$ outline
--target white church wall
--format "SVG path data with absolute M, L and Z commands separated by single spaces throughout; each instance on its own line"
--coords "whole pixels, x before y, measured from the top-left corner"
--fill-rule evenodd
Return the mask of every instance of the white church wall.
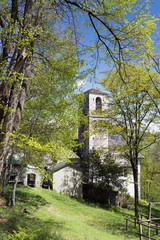
M 132 197 L 134 197 L 134 183 L 133 176 L 132 172 L 128 174 L 126 174 L 128 175 L 123 178 L 125 180 L 124 185 L 124 187 L 127 189 L 127 193 Z
M 125 179 L 124 186 L 127 190 L 127 193 L 132 197 L 134 197 L 134 185 L 133 172 L 131 167 L 129 169 L 128 167 L 129 174 L 128 172 L 127 176 L 123 177 L 124 181 Z M 138 180 L 139 194 L 139 198 L 141 198 L 141 187 L 140 183 L 141 183 L 140 179 L 141 169 L 140 161 L 139 160 L 138 167 Z
M 53 174 L 53 190 L 58 191 L 56 192 L 61 193 L 68 194 L 68 195 L 80 198 L 82 198 L 82 172 L 75 169 L 71 167 L 67 166 L 66 166 Z

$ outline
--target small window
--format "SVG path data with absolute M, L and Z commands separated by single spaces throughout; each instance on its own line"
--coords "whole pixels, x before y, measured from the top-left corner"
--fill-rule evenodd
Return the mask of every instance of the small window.
M 101 98 L 99 97 L 97 97 L 96 100 L 96 110 L 101 110 L 102 108 Z

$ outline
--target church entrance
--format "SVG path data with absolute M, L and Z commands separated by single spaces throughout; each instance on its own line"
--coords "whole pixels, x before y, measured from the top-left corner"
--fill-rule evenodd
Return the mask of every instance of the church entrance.
M 27 185 L 31 187 L 35 187 L 36 174 L 31 173 L 27 175 Z

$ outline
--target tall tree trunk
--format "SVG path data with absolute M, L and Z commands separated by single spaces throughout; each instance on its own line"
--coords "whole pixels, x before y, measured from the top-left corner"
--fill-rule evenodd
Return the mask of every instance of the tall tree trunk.
M 9 135 L 12 133 L 15 116 L 15 111 L 16 111 L 19 94 L 18 92 L 14 92 L 13 90 L 11 97 L 10 96 L 9 107 L 11 109 L 9 109 L 4 118 L 4 121 L 2 129 L 2 133 L 0 139 L 1 144 L 0 145 L 0 174 L 2 171 L 3 165 L 6 160 L 7 157 L 11 146 L 10 147 L 9 141 L 11 136 Z
M 6 166 L 7 164 L 7 160 L 6 163 L 4 165 L 2 173 L 2 189 L 1 196 L 5 196 L 5 192 L 7 183 L 7 171 L 8 167 L 7 169 L 8 166 Z
M 138 176 L 138 166 L 136 163 L 136 165 L 133 169 L 134 186 L 134 192 L 135 206 L 135 217 L 137 217 L 138 219 L 139 215 L 139 191 Z
M 7 160 L 4 165 L 2 173 L 2 191 L 1 196 L 5 196 L 6 188 L 6 187 L 8 184 L 10 177 L 12 169 L 12 165 L 11 163 L 9 164 L 8 160 Z
M 6 160 L 8 154 L 10 149 L 9 140 L 10 142 L 10 135 L 13 131 L 16 133 L 19 127 L 22 113 L 26 97 L 27 84 L 27 80 L 30 76 L 31 72 L 31 66 L 35 40 L 38 38 L 38 27 L 40 26 L 41 22 L 40 22 L 44 7 L 44 1 L 42 0 L 38 8 L 35 1 L 31 0 L 25 0 L 24 3 L 25 4 L 24 9 L 23 22 L 19 26 L 19 31 L 23 30 L 21 36 L 20 42 L 22 42 L 22 46 L 15 46 L 15 49 L 18 49 L 14 57 L 16 56 L 16 59 L 13 58 L 15 63 L 12 68 L 11 75 L 15 80 L 12 86 L 11 90 L 9 86 L 6 90 L 6 83 L 2 84 L 0 91 L 0 98 L 3 103 L 0 112 L 0 122 L 3 118 L 2 132 L 0 138 L 0 177 L 2 171 L 3 165 Z M 11 16 L 15 23 L 16 19 L 20 24 L 18 17 L 18 4 L 17 0 L 12 0 L 12 12 Z M 9 51 L 10 44 L 12 44 L 11 39 L 7 46 Z M 8 111 L 4 115 L 4 109 L 8 107 Z M 24 73 L 24 78 L 20 78 L 22 73 Z M 5 27 L 1 22 L 1 27 Z M 6 37 L 5 41 L 8 41 L 8 38 Z M 32 35 L 31 38 L 28 36 Z M 5 50 L 6 43 L 4 47 Z
M 15 177 L 15 181 L 13 185 L 11 196 L 11 207 L 14 208 L 15 206 L 15 202 L 16 190 L 17 182 L 18 184 L 19 172 Z

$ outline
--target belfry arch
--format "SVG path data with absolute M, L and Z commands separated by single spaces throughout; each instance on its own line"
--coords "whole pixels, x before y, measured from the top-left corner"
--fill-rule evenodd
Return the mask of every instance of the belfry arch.
M 100 97 L 97 97 L 96 100 L 96 110 L 102 110 L 102 101 Z

